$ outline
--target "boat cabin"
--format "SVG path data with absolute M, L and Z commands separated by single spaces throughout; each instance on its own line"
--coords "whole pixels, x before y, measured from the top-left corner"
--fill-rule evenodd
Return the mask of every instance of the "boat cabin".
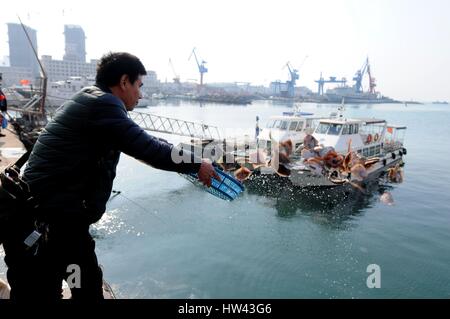
M 282 141 L 291 140 L 296 148 L 302 144 L 305 136 L 305 130 L 309 128 L 314 129 L 319 119 L 317 118 L 311 117 L 312 113 L 284 112 L 282 116 L 274 116 L 269 119 L 265 128 L 260 131 L 258 138 L 260 147 L 265 147 L 269 145 L 267 143 L 273 140 L 280 142 Z M 266 146 L 262 144 L 266 143 Z
M 387 124 L 385 120 L 365 118 L 353 119 L 347 119 L 340 118 L 336 119 L 321 119 L 313 134 L 318 141 L 320 145 L 333 147 L 339 153 L 346 154 L 348 149 L 350 142 L 352 150 L 357 152 L 366 157 L 377 156 L 383 152 L 383 143 L 387 129 Z

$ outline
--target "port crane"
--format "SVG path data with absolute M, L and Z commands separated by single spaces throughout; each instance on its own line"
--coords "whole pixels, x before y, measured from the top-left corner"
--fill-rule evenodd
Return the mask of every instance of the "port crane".
M 171 68 L 174 75 L 173 81 L 175 82 L 173 83 L 180 84 L 180 77 L 176 72 L 172 62 L 171 58 L 169 58 L 169 64 Z
M 335 77 L 334 76 L 330 76 L 329 79 L 324 79 L 321 72 L 319 80 L 315 80 L 316 83 L 318 83 L 318 95 L 323 95 L 324 93 L 324 85 L 327 83 L 335 83 L 345 85 L 347 81 L 346 78 L 341 78 L 343 79 L 339 80 Z
M 369 92 L 373 94 L 375 93 L 376 82 L 374 77 L 372 76 L 369 62 L 367 57 L 367 71 L 369 78 Z
M 287 92 L 287 96 L 291 98 L 295 97 L 295 88 L 296 82 L 299 78 L 299 73 L 298 75 L 299 70 L 303 65 L 308 57 L 308 55 L 306 55 L 303 60 L 298 69 L 293 69 L 289 61 L 286 63 L 285 67 L 287 67 L 290 75 L 290 81 L 286 81 L 288 91 Z
M 360 93 L 363 92 L 362 82 L 363 78 L 364 75 L 367 69 L 368 63 L 368 57 L 367 59 L 362 67 L 358 70 L 353 78 L 353 81 L 355 81 L 355 86 L 356 92 Z
M 295 96 L 295 88 L 296 80 L 300 79 L 299 78 L 298 70 L 291 67 L 290 62 L 287 62 L 286 65 L 287 69 L 288 68 L 290 75 L 290 81 L 287 81 L 288 91 L 287 93 L 289 98 L 290 96 L 291 98 Z
M 355 81 L 355 86 L 356 92 L 360 93 L 363 92 L 362 81 L 366 71 L 369 77 L 369 91 L 370 93 L 374 93 L 375 86 L 376 86 L 375 82 L 375 78 L 372 77 L 370 70 L 370 66 L 368 56 L 367 58 L 360 70 L 358 70 L 353 78 L 353 81 Z
M 200 64 L 195 51 L 197 49 L 194 47 L 188 60 L 190 60 L 193 54 L 200 74 L 200 85 L 202 88 L 203 84 L 203 79 L 204 73 L 208 72 L 208 70 L 205 66 L 205 65 L 207 62 L 203 60 L 202 61 Z

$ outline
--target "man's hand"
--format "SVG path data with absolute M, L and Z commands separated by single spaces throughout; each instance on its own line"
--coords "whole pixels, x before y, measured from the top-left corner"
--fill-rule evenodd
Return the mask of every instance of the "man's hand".
M 202 162 L 200 168 L 198 172 L 198 178 L 205 186 L 210 187 L 211 185 L 211 178 L 215 178 L 219 181 L 222 181 L 220 177 L 216 172 L 213 166 L 210 162 L 206 160 L 202 160 Z

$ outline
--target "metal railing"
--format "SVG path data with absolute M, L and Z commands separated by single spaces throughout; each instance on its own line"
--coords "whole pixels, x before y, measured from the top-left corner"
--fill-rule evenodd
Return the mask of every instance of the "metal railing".
M 157 115 L 132 111 L 128 113 L 132 120 L 144 129 L 150 131 L 169 134 L 195 138 L 220 140 L 220 136 L 219 129 L 215 126 L 172 118 Z M 33 115 L 39 115 L 42 113 L 32 108 L 41 100 L 37 98 L 31 101 L 21 108 L 11 107 L 10 110 L 19 113 L 23 116 L 32 114 Z M 54 115 L 57 108 L 46 107 L 46 116 L 51 119 Z
M 171 118 L 152 114 L 137 112 L 134 111 L 129 113 L 131 119 L 146 130 L 163 133 L 196 138 L 220 140 L 220 134 L 218 128 L 214 126 Z

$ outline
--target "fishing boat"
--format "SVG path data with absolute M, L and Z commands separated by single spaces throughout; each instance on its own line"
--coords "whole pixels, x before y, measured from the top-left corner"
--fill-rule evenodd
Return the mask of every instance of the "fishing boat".
M 404 156 L 408 153 L 403 144 L 406 126 L 389 125 L 384 119 L 362 118 L 347 119 L 341 116 L 336 118 L 329 118 L 320 120 L 312 135 L 317 140 L 317 145 L 312 149 L 302 149 L 299 154 L 292 154 L 289 162 L 278 163 L 279 166 L 284 166 L 282 171 L 294 186 L 303 187 L 334 187 L 346 184 L 353 185 L 373 178 L 383 173 L 389 173 L 394 177 L 399 176 Z M 273 166 L 261 167 L 259 174 L 251 174 L 250 179 L 265 175 L 276 175 L 281 170 Z

